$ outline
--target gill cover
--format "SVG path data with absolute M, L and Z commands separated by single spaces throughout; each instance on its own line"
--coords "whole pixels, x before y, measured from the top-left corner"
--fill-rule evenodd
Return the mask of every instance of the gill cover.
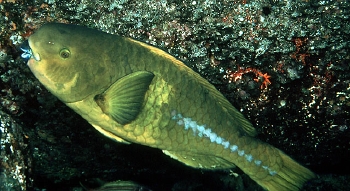
M 100 32 L 92 29 L 79 27 L 74 25 L 67 25 L 54 23 L 44 25 L 29 38 L 29 44 L 31 51 L 25 48 L 24 57 L 32 57 L 28 62 L 28 65 L 34 74 L 45 87 L 52 93 L 64 102 L 73 102 L 81 100 L 92 94 L 96 94 L 101 93 L 101 89 L 106 88 L 117 80 L 116 72 L 118 65 L 109 65 L 110 61 L 104 55 L 108 54 L 108 48 L 117 46 L 118 39 L 113 36 L 113 40 L 111 40 L 112 35 Z M 105 44 L 102 46 L 95 45 L 96 43 Z

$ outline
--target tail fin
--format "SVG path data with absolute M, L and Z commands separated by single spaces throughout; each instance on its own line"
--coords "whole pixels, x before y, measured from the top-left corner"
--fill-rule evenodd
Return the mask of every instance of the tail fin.
M 259 185 L 270 191 L 297 191 L 302 187 L 304 183 L 310 179 L 315 178 L 315 174 L 308 169 L 302 166 L 285 154 L 282 151 L 278 150 L 283 164 L 276 175 L 274 175 L 272 179 L 267 180 L 261 179 L 263 180 L 256 180 Z

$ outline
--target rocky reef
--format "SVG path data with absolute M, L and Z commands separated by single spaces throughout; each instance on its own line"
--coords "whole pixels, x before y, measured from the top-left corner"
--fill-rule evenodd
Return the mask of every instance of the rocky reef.
M 138 145 L 124 145 L 116 143 L 102 136 L 87 123 L 47 91 L 34 77 L 21 56 L 20 45 L 41 25 L 48 22 L 57 22 L 84 25 L 114 34 L 135 38 L 161 48 L 180 59 L 214 85 L 227 97 L 229 101 L 249 119 L 258 131 L 260 139 L 282 150 L 293 158 L 319 175 L 317 179 L 309 181 L 302 190 L 350 190 L 346 183 L 350 181 L 348 160 L 350 156 L 350 49 L 349 2 L 344 0 L 316 1 L 265 0 L 209 1 L 134 1 L 46 0 L 36 1 L 14 0 L 0 0 L 0 121 L 1 153 L 0 190 L 81 190 L 85 187 L 98 187 L 96 178 L 104 181 L 127 180 L 140 183 L 154 190 L 256 190 L 261 188 L 239 171 L 207 171 L 189 168 L 169 158 L 157 150 Z

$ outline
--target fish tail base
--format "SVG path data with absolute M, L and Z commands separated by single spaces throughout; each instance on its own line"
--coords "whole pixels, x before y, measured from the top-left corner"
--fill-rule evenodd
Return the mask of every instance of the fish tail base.
M 262 180 L 258 180 L 257 183 L 266 189 L 270 191 L 279 191 L 283 190 L 288 191 L 298 191 L 302 187 L 304 183 L 313 178 L 315 178 L 315 174 L 313 172 L 299 164 L 291 158 L 282 152 L 283 151 L 278 150 L 280 156 L 282 160 L 282 165 L 277 174 L 272 178 L 266 181 Z

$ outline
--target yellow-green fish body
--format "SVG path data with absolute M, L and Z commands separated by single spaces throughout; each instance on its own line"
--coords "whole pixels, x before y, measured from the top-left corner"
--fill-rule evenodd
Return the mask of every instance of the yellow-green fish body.
M 161 149 L 166 154 L 190 166 L 209 169 L 231 168 L 237 166 L 264 188 L 270 190 L 298 190 L 303 183 L 314 176 L 312 172 L 297 163 L 279 150 L 254 138 L 256 132 L 252 125 L 233 107 L 215 87 L 174 57 L 159 49 L 141 42 L 132 39 L 120 37 L 95 30 L 73 25 L 57 24 L 46 24 L 29 38 L 29 43 L 33 55 L 28 64 L 33 73 L 46 88 L 61 100 L 78 113 L 103 134 L 117 141 L 126 143 L 131 142 Z

